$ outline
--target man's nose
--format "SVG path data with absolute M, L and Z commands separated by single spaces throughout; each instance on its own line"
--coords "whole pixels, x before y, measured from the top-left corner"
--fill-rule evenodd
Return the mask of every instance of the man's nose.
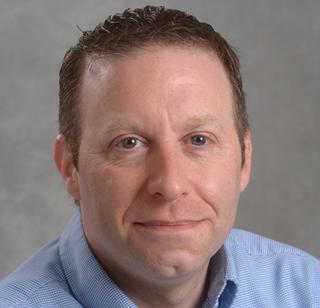
M 169 152 L 164 152 L 155 154 L 153 158 L 150 162 L 149 175 L 147 186 L 148 193 L 154 197 L 161 199 L 168 202 L 173 201 L 179 198 L 179 197 L 188 195 L 189 191 L 189 184 L 187 176 L 188 171 L 185 165 L 186 163 L 185 158 L 181 158 L 174 150 Z

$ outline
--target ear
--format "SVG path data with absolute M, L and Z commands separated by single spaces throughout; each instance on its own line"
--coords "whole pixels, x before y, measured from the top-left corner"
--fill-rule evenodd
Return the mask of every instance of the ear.
M 54 148 L 54 160 L 57 168 L 60 174 L 64 181 L 65 187 L 68 192 L 75 200 L 81 200 L 80 193 L 78 176 L 78 172 L 74 164 L 72 155 L 70 150 L 63 135 L 58 135 L 56 138 Z
M 240 190 L 241 192 L 244 191 L 248 184 L 250 179 L 251 170 L 252 156 L 252 148 L 251 133 L 252 132 L 248 131 L 245 136 L 244 139 L 245 146 L 244 161 L 243 166 L 242 164 L 241 177 Z

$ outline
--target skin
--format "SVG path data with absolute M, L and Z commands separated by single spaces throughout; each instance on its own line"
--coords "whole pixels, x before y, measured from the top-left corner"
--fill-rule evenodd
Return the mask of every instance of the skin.
M 231 86 L 221 63 L 213 53 L 194 47 L 153 46 L 110 60 L 96 60 L 91 62 L 84 74 L 80 93 L 82 117 L 82 130 L 78 169 L 73 165 L 72 156 L 62 135 L 57 137 L 54 158 L 70 195 L 79 201 L 85 234 L 92 251 L 109 274 L 132 300 L 141 307 L 197 307 L 206 291 L 206 276 L 209 260 L 221 247 L 234 223 L 240 192 L 244 190 L 249 180 L 251 160 L 251 144 L 249 132 L 245 138 L 245 163 L 241 167 L 241 151 L 234 120 Z

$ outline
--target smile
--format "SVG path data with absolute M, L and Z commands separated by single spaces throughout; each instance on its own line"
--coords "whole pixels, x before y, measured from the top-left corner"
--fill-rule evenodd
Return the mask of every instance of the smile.
M 156 232 L 163 232 L 167 233 L 174 232 L 184 231 L 195 228 L 196 227 L 202 222 L 200 221 L 191 220 L 175 221 L 163 221 L 151 220 L 153 221 L 148 221 L 135 223 L 136 226 L 144 228 L 146 230 Z

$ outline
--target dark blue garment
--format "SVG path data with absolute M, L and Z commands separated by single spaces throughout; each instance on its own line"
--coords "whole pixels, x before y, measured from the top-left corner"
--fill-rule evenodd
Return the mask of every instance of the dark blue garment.
M 276 307 L 287 308 L 320 308 L 320 261 L 304 252 L 293 247 L 241 230 L 233 230 L 226 241 L 224 246 L 219 252 L 224 258 L 213 257 L 209 270 L 212 274 L 219 268 L 224 270 L 220 280 L 218 275 L 210 275 L 211 279 L 208 295 L 202 307 L 247 307 L 254 308 L 261 307 L 272 308 Z M 17 307 L 21 308 L 74 307 L 98 307 L 137 307 L 134 303 L 122 292 L 101 267 L 91 252 L 84 235 L 79 211 L 77 211 L 61 236 L 45 245 L 26 262 L 0 283 L 0 308 Z

